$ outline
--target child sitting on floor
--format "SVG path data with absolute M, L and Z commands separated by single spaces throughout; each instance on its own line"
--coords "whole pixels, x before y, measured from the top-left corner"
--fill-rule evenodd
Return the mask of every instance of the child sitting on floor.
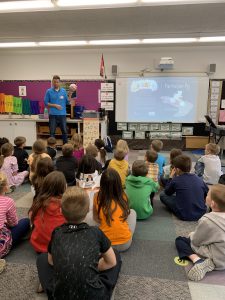
M 158 156 L 157 152 L 151 150 L 147 150 L 149 151 L 146 151 L 145 159 L 148 170 L 148 172 L 147 177 L 151 178 L 154 182 L 158 182 L 159 176 L 159 167 L 157 163 L 156 162 Z
M 31 181 L 34 191 L 34 199 L 36 198 L 39 193 L 41 188 L 43 184 L 44 179 L 47 175 L 53 171 L 54 171 L 54 167 L 52 159 L 48 157 L 46 157 L 40 159 L 37 164 L 36 172 L 32 178 L 32 183 Z
M 105 144 L 103 140 L 101 139 L 97 139 L 96 138 L 95 143 L 96 148 L 97 146 L 98 152 L 97 160 L 101 163 L 103 169 L 104 168 L 105 168 L 106 163 L 107 159 L 107 153 L 105 149 Z
M 71 144 L 72 144 L 74 148 L 73 155 L 78 161 L 84 156 L 84 150 L 83 146 L 82 139 L 81 135 L 77 133 L 76 133 L 72 136 L 71 140 Z
M 173 148 L 170 152 L 170 164 L 163 167 L 163 174 L 160 179 L 160 183 L 164 188 L 170 176 L 171 172 L 173 168 L 173 159 L 178 156 L 181 155 L 182 155 L 182 150 L 180 149 Z
M 83 156 L 79 163 L 78 170 L 76 176 L 76 180 L 78 185 L 83 188 L 90 188 L 99 187 L 100 182 L 100 178 L 97 164 L 96 163 L 96 159 L 92 156 L 86 154 L 86 155 Z
M 150 202 L 150 197 L 151 193 L 154 193 L 158 191 L 159 185 L 151 179 L 147 177 L 148 169 L 145 162 L 140 160 L 136 160 L 132 166 L 132 175 L 129 175 L 126 179 L 126 193 L 128 197 L 130 207 L 136 211 L 137 215 L 137 219 L 145 219 L 149 217 L 153 213 L 153 209 Z
M 50 159 L 55 160 L 57 153 L 56 147 L 56 143 L 57 143 L 55 138 L 53 137 L 49 137 L 47 140 L 47 146 L 46 151 L 47 149 L 47 154 L 52 158 Z
M 2 146 L 2 145 L 6 143 L 10 143 L 9 139 L 5 137 L 1 137 L 3 138 L 0 138 L 0 151 Z
M 86 155 L 92 156 L 95 159 L 96 163 L 96 168 L 100 174 L 102 171 L 102 164 L 97 160 L 98 154 L 98 149 L 95 145 L 89 144 L 86 149 Z
M 116 149 L 119 151 L 123 151 L 125 154 L 125 158 L 124 158 L 127 162 L 128 160 L 129 148 L 127 142 L 125 140 L 122 139 L 118 140 L 118 141 L 116 145 Z
M 70 144 L 64 144 L 62 148 L 62 152 L 63 156 L 58 157 L 56 161 L 56 169 L 64 174 L 68 186 L 71 186 L 76 184 L 76 177 L 75 177 L 78 166 L 78 164 L 77 160 L 73 155 L 73 146 Z
M 163 148 L 163 142 L 160 140 L 153 140 L 150 147 L 150 150 L 157 152 L 158 156 L 156 162 L 158 164 L 159 168 L 159 175 L 160 177 L 163 173 L 163 168 L 166 164 L 166 160 L 164 156 L 163 155 L 159 153 Z
M 160 198 L 161 202 L 165 204 L 179 219 L 186 221 L 196 221 L 200 219 L 206 212 L 206 208 L 205 199 L 208 191 L 208 187 L 203 181 L 203 180 L 195 175 L 190 173 L 191 167 L 191 160 L 188 156 L 184 155 L 178 155 L 173 161 L 174 168 L 171 172 L 169 181 L 166 186 L 164 191 L 160 194 Z
M 134 210 L 130 210 L 128 200 L 126 195 L 123 190 L 121 183 L 120 177 L 117 171 L 113 169 L 109 168 L 103 172 L 100 183 L 100 188 L 99 192 L 95 195 L 94 199 L 93 210 L 93 215 L 96 222 L 100 223 L 100 228 L 110 240 L 114 248 L 120 251 L 124 251 L 128 249 L 131 245 L 132 241 L 132 237 L 136 226 L 136 214 Z
M 109 300 L 116 284 L 122 263 L 118 252 L 114 252 L 108 239 L 101 230 L 96 227 L 92 227 L 83 222 L 89 209 L 89 200 L 88 196 L 84 190 L 78 187 L 71 187 L 65 192 L 62 199 L 62 211 L 67 223 L 55 229 L 48 247 L 48 252 L 38 256 L 37 261 L 37 265 L 38 273 L 41 284 L 49 299 L 54 299 L 58 300 L 67 299 L 88 299 Z
M 6 196 L 5 197 L 5 193 L 8 189 L 8 185 L 6 176 L 2 173 L 0 173 L 0 258 L 3 257 L 9 253 L 10 249 L 18 244 L 25 235 L 29 232 L 30 228 L 30 223 L 29 218 L 25 218 L 18 221 L 15 204 L 14 200 Z
M 214 184 L 218 183 L 220 176 L 223 174 L 221 170 L 221 163 L 220 159 L 218 155 L 220 151 L 220 147 L 216 144 L 210 143 L 205 146 L 205 155 L 204 155 L 200 158 L 196 164 L 196 167 L 195 167 L 197 175 L 202 176 L 205 183 L 210 184 Z M 199 165 L 201 165 L 201 171 L 199 171 Z
M 225 270 L 225 185 L 218 184 L 211 187 L 208 193 L 206 200 L 207 204 L 212 210 L 212 212 L 205 214 L 199 221 L 195 231 L 190 233 L 189 238 L 183 237 L 178 237 L 176 240 L 176 245 L 180 259 L 188 258 L 192 261 L 194 265 L 188 273 L 188 277 L 190 280 L 197 281 L 203 279 L 206 273 L 215 270 Z
M 24 148 L 26 144 L 26 138 L 21 136 L 19 136 L 14 139 L 15 148 L 14 146 L 14 148 L 13 157 L 14 155 L 17 159 L 18 167 L 18 171 L 20 172 L 27 171 L 28 167 L 29 167 L 27 162 L 28 158 L 28 153 Z
M 129 174 L 129 165 L 127 161 L 125 160 L 126 152 L 123 151 L 125 150 L 116 149 L 114 153 L 114 158 L 110 161 L 109 166 L 109 168 L 112 168 L 116 170 L 120 176 L 122 184 L 122 187 L 125 188 L 125 182 L 126 178 Z
M 46 176 L 41 189 L 29 212 L 29 216 L 34 227 L 32 233 L 30 241 L 35 251 L 39 253 L 42 252 L 47 252 L 48 244 L 51 238 L 52 231 L 58 226 L 62 225 L 66 221 L 61 211 L 61 202 L 62 196 L 66 189 L 66 182 L 65 177 L 62 173 L 57 171 L 53 171 Z
M 35 174 L 38 161 L 42 158 L 48 157 L 49 158 L 51 157 L 46 153 L 46 147 L 45 142 L 41 139 L 37 139 L 39 140 L 35 141 L 32 147 L 32 149 L 33 153 L 29 155 L 28 162 L 28 163 L 30 167 L 30 171 L 29 178 L 31 182 L 32 180 L 32 176 Z
M 9 187 L 15 187 L 20 186 L 28 175 L 28 171 L 18 172 L 18 167 L 17 158 L 14 156 L 12 156 L 13 152 L 13 145 L 9 143 L 6 143 L 2 145 L 1 149 L 0 164 L 1 172 L 2 172 L 6 175 Z

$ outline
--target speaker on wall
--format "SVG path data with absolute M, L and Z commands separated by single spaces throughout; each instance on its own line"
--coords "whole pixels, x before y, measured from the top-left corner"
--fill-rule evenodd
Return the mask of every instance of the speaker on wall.
M 216 64 L 210 64 L 209 67 L 209 73 L 215 73 L 216 71 Z
M 118 66 L 116 65 L 112 65 L 112 74 L 113 76 L 117 76 L 118 74 Z

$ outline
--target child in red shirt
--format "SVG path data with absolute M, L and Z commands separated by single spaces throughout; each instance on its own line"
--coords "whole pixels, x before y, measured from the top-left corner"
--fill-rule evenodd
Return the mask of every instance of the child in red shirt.
M 66 189 L 66 181 L 63 173 L 57 171 L 53 171 L 46 176 L 39 194 L 32 206 L 29 213 L 31 221 L 34 226 L 31 237 L 30 241 L 35 251 L 40 253 L 47 252 L 48 244 L 51 238 L 52 231 L 57 227 L 65 223 L 65 219 L 61 211 L 61 200 L 62 196 Z

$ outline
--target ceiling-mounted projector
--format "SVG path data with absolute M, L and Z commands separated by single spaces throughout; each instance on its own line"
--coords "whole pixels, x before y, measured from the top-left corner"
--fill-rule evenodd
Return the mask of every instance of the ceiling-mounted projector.
M 174 61 L 172 57 L 162 57 L 160 60 L 160 62 L 158 66 L 160 70 L 161 68 L 162 72 L 164 70 L 172 70 L 174 66 Z

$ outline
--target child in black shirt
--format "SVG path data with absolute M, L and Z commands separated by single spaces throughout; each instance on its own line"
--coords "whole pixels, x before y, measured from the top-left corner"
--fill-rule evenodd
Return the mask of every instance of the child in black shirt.
M 53 137 L 49 137 L 47 140 L 47 146 L 46 150 L 48 151 L 46 151 L 49 156 L 50 156 L 52 160 L 55 160 L 57 154 L 56 145 L 56 139 Z
M 67 183 L 68 186 L 76 185 L 74 184 L 76 183 L 75 176 L 78 166 L 78 163 L 76 158 L 73 155 L 73 146 L 70 144 L 64 144 L 62 148 L 62 152 L 63 156 L 60 156 L 56 161 L 56 170 L 61 171 L 65 176 Z
M 71 187 L 65 192 L 62 199 L 62 211 L 68 223 L 65 224 L 55 229 L 48 247 L 48 253 L 40 254 L 37 260 L 37 265 L 40 282 L 49 299 L 62 300 L 70 300 L 77 299 L 94 300 L 92 299 L 105 300 L 110 299 L 112 293 L 117 281 L 121 266 L 121 260 L 118 252 L 114 252 L 108 239 L 98 227 L 91 227 L 83 222 L 89 210 L 89 198 L 86 192 L 82 188 L 76 187 Z
M 21 136 L 19 136 L 14 139 L 15 148 L 14 146 L 14 148 L 13 157 L 14 155 L 17 159 L 18 165 L 18 172 L 22 172 L 27 170 L 28 168 L 28 162 L 27 164 L 28 156 L 29 156 L 28 153 L 24 148 L 26 144 L 26 138 Z

